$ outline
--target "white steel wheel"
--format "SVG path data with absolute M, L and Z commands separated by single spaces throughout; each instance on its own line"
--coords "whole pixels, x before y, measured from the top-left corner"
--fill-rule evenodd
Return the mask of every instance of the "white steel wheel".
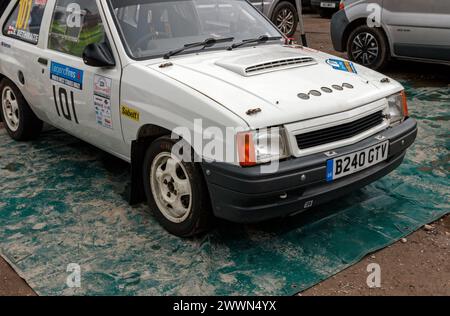
M 151 166 L 150 175 L 151 189 L 153 197 L 160 211 L 165 218 L 174 223 L 183 223 L 189 216 L 192 209 L 192 201 L 193 197 L 191 185 L 188 177 L 188 173 L 186 169 L 178 158 L 173 156 L 170 152 L 162 152 L 154 158 Z
M 5 122 L 10 130 L 14 132 L 18 130 L 20 121 L 20 112 L 19 107 L 18 100 L 13 90 L 7 85 L 2 92 L 2 108 Z
M 39 135 L 43 127 L 43 123 L 34 113 L 30 107 L 17 86 L 10 80 L 4 77 L 0 82 L 0 116 L 4 122 L 4 126 L 11 138 L 18 141 L 26 141 L 36 139 Z
M 174 235 L 185 238 L 200 234 L 210 229 L 214 221 L 208 190 L 201 165 L 193 161 L 181 160 L 186 153 L 179 156 L 173 153 L 178 140 L 172 139 L 168 134 L 153 140 L 149 145 L 143 158 L 142 172 L 143 176 L 143 188 L 148 201 L 149 209 L 161 226 Z M 192 158 L 194 158 L 193 152 L 191 152 Z

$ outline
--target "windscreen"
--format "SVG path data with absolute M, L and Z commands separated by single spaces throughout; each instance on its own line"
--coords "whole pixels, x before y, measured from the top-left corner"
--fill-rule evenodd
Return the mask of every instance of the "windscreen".
M 271 37 L 278 37 L 282 35 L 267 19 L 245 0 L 176 0 L 172 1 L 154 0 L 110 0 L 110 6 L 113 11 L 123 42 L 132 58 L 139 59 L 144 59 L 163 55 L 168 52 L 183 47 L 184 45 L 203 41 L 210 38 L 218 39 L 234 37 L 233 43 L 237 43 L 243 40 L 257 38 L 265 35 Z M 227 47 L 232 43 L 219 43 L 211 47 L 203 49 L 219 49 Z

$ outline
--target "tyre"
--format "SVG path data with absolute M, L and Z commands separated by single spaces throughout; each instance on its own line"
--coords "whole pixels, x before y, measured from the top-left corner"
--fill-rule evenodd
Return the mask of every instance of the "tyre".
M 347 44 L 347 50 L 349 57 L 349 59 L 364 66 L 371 68 L 375 70 L 379 70 L 386 66 L 390 55 L 388 42 L 381 28 L 369 27 L 364 25 L 358 27 L 351 32 Z
M 25 141 L 37 138 L 42 130 L 43 122 L 37 118 L 31 109 L 18 88 L 13 82 L 8 79 L 3 79 L 0 83 L 0 89 L 1 105 L 0 114 L 4 125 L 9 135 L 14 139 L 18 141 Z
M 288 37 L 292 37 L 295 33 L 297 29 L 298 22 L 298 14 L 295 6 L 289 2 L 283 1 L 278 4 L 274 10 L 272 21 L 279 29 L 282 32 Z
M 169 232 L 180 237 L 190 237 L 206 231 L 210 229 L 212 225 L 213 219 L 207 188 L 202 171 L 199 165 L 193 162 L 185 162 L 178 156 L 172 155 L 172 149 L 177 141 L 167 136 L 158 139 L 151 144 L 148 149 L 145 156 L 143 170 L 144 189 L 146 194 L 149 206 L 155 217 L 162 226 Z

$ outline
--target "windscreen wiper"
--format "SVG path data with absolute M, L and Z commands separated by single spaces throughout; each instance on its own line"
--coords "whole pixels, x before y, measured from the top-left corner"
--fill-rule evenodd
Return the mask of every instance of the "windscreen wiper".
M 194 43 L 186 44 L 181 48 L 171 51 L 167 53 L 163 56 L 164 59 L 168 59 L 172 56 L 176 55 L 188 49 L 189 49 L 197 47 L 203 47 L 203 49 L 207 47 L 211 47 L 219 43 L 230 42 L 234 40 L 234 37 L 229 37 L 227 38 L 220 38 L 218 39 L 214 38 L 210 38 L 206 39 L 202 42 L 198 42 Z
M 256 43 L 264 43 L 268 41 L 276 40 L 280 40 L 282 38 L 281 36 L 275 37 L 270 37 L 266 35 L 263 35 L 258 38 L 243 40 L 242 42 L 233 44 L 229 47 L 228 46 L 228 50 L 232 50 L 239 47 L 247 44 Z

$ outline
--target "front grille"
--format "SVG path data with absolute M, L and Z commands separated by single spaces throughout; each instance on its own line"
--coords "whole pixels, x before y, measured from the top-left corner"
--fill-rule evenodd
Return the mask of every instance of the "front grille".
M 350 123 L 345 124 L 311 132 L 297 135 L 296 138 L 299 149 L 306 149 L 330 143 L 353 137 L 383 123 L 383 112 L 380 111 Z

